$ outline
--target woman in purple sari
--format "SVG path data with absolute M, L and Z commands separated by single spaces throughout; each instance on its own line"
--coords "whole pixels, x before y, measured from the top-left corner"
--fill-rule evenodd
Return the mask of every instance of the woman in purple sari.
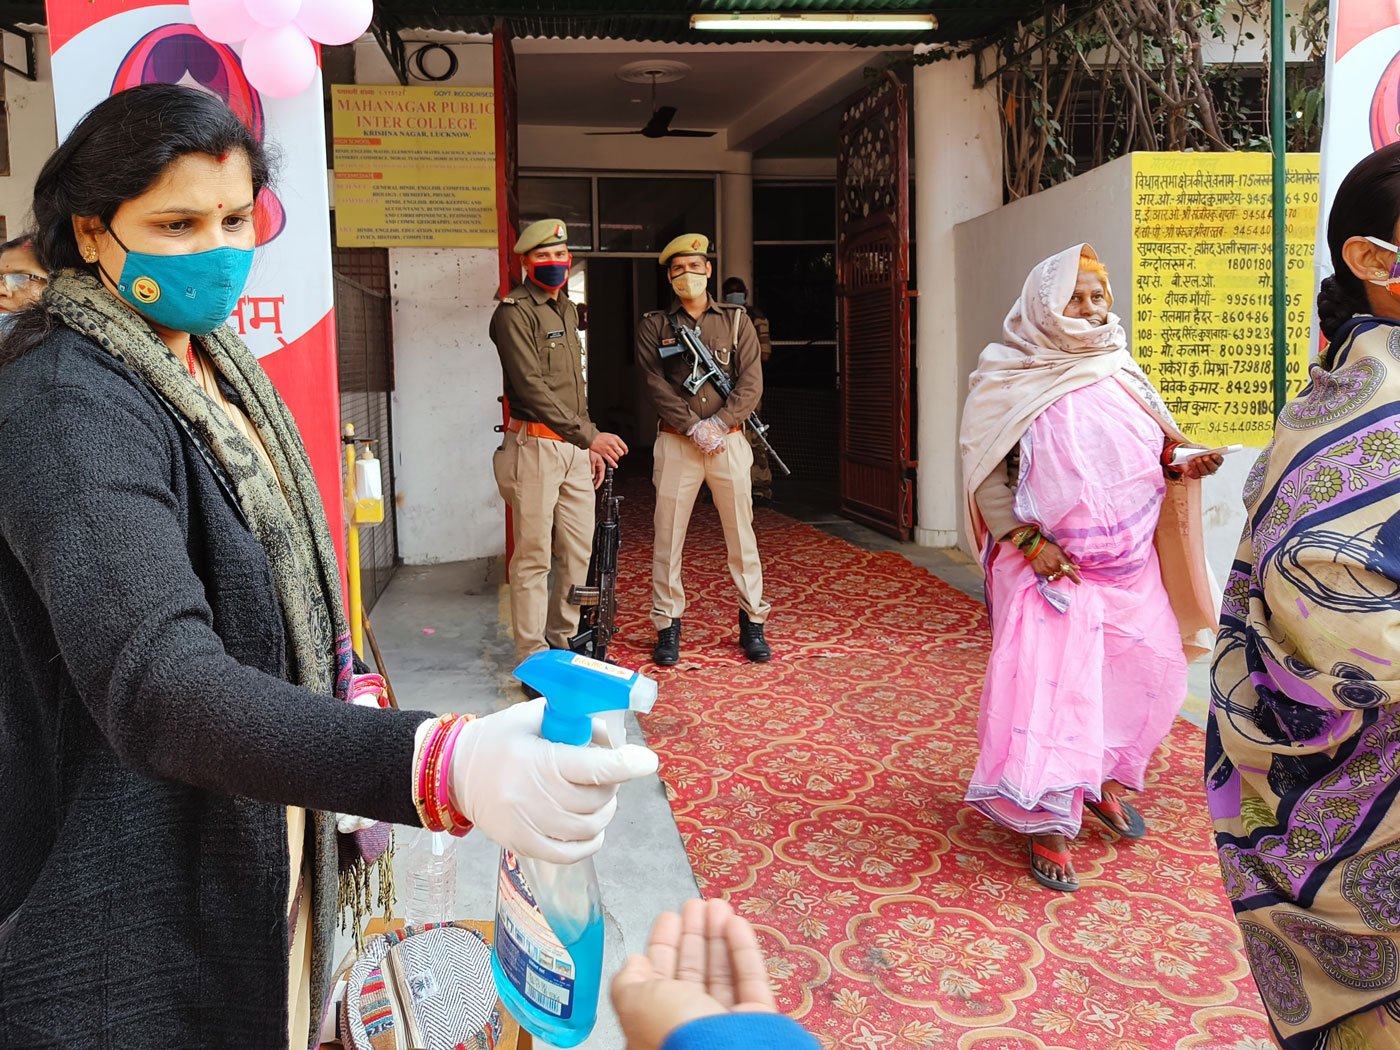
M 1329 219 L 1327 240 L 1336 275 L 1323 282 L 1317 308 L 1328 344 L 1304 391 L 1282 411 L 1273 437 L 1245 484 L 1244 500 L 1250 517 L 1226 588 L 1221 630 L 1212 665 L 1212 707 L 1207 736 L 1206 779 L 1222 872 L 1260 993 L 1284 1050 L 1381 1050 L 1400 1047 L 1400 807 L 1400 588 L 1400 218 L 1400 145 L 1391 145 L 1362 160 L 1340 185 Z

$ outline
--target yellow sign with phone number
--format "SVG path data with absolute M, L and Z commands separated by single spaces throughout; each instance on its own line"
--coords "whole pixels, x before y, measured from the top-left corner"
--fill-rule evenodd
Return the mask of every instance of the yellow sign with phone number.
M 1260 448 L 1273 431 L 1273 357 L 1272 158 L 1267 153 L 1135 153 L 1132 159 L 1133 277 L 1131 299 L 1124 310 L 1134 356 L 1154 382 L 1185 433 L 1194 441 L 1209 446 L 1239 443 Z M 1306 383 L 1313 304 L 1313 258 L 1319 207 L 1318 154 L 1288 156 L 1286 282 L 1289 397 Z

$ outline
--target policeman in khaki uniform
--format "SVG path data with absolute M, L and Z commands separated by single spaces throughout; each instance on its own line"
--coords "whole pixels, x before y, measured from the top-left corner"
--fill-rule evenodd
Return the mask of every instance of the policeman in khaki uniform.
M 576 306 L 562 293 L 572 264 L 564 222 L 547 218 L 529 225 L 513 247 L 521 256 L 525 280 L 501 300 L 490 322 L 490 335 L 501 361 L 510 415 L 501 447 L 493 454 L 493 469 L 500 493 L 512 510 L 514 552 L 509 565 L 513 626 L 517 661 L 548 648 L 563 649 L 577 629 L 579 610 L 566 600 L 570 585 L 585 583 L 595 526 L 595 489 L 602 481 L 605 463 L 615 466 L 628 449 L 618 435 L 599 431 L 589 418 Z M 555 577 L 553 595 L 548 592 L 552 548 Z
M 723 526 L 730 572 L 739 594 L 739 642 L 748 659 L 761 663 L 772 656 L 763 629 L 771 606 L 763 597 L 762 569 L 753 528 L 751 484 L 752 451 L 741 429 L 763 395 L 759 341 L 752 323 L 741 306 L 717 302 L 707 293 L 712 267 L 707 257 L 709 242 L 703 234 L 685 234 L 671 241 L 658 256 L 676 296 L 668 310 L 645 313 L 637 330 L 636 358 L 645 381 L 648 397 L 659 417 L 653 476 L 656 493 L 652 620 L 659 634 L 652 660 L 663 667 L 678 663 L 685 598 L 681 576 L 682 548 L 700 484 L 709 486 Z M 675 353 L 679 341 L 672 323 L 693 328 L 734 381 L 732 395 L 725 403 L 709 382 L 691 395 L 684 384 L 700 367 L 689 352 Z

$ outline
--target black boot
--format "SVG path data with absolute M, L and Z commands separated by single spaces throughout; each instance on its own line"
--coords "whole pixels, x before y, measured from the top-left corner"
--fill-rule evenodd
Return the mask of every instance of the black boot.
M 764 636 L 764 624 L 751 621 L 747 613 L 741 610 L 739 615 L 740 645 L 749 660 L 755 662 L 767 662 L 771 657 L 772 651 Z
M 652 661 L 659 666 L 673 666 L 678 663 L 680 654 L 680 639 L 682 628 L 682 623 L 680 619 L 673 619 L 671 625 L 658 631 L 658 640 L 652 654 Z

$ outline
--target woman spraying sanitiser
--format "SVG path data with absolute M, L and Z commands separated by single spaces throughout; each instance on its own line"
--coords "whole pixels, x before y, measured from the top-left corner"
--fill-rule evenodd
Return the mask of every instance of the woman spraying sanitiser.
M 17 1046 L 306 1046 L 319 1034 L 333 952 L 342 853 L 357 854 L 354 840 L 337 835 L 337 813 L 464 833 L 472 827 L 521 854 L 568 864 L 599 849 L 620 782 L 655 771 L 655 756 L 634 746 L 611 750 L 570 747 L 542 739 L 543 701 L 473 718 L 359 706 L 332 538 L 295 421 L 258 363 L 225 322 L 247 276 L 255 243 L 254 200 L 271 179 L 264 147 L 220 99 L 190 88 L 152 84 L 122 92 L 95 106 L 47 161 L 35 184 L 34 213 L 41 258 L 55 269 L 38 307 L 21 312 L 0 348 L 0 797 L 0 1010 L 8 1043 Z M 111 975 L 128 969 L 140 959 L 140 1009 L 110 1010 Z

